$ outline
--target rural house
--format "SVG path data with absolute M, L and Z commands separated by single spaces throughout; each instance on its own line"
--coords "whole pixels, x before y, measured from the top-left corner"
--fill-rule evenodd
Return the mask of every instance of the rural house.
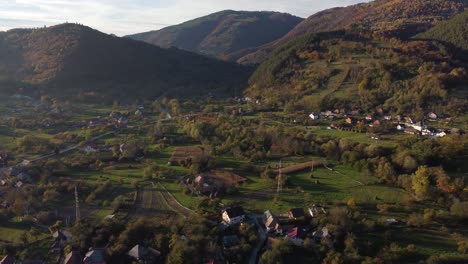
M 275 231 L 277 232 L 281 232 L 281 228 L 278 217 L 273 214 L 270 210 L 268 210 L 264 212 L 263 216 L 263 220 L 267 232 Z
M 85 255 L 84 259 L 83 260 L 83 264 L 106 264 L 105 257 L 105 249 L 103 248 L 93 248 L 95 249 L 90 249 Z
M 296 220 L 302 217 L 305 217 L 305 214 L 303 208 L 294 208 L 288 211 L 288 216 L 291 220 L 292 219 Z
M 232 225 L 240 223 L 245 219 L 245 213 L 242 207 L 238 206 L 234 207 L 232 207 L 228 208 L 223 211 L 222 216 L 223 221 L 229 225 Z
M 320 207 L 312 206 L 314 207 L 309 208 L 308 211 L 311 217 L 315 218 L 316 217 L 317 217 L 322 214 L 326 214 L 326 212 L 324 208 Z
M 161 252 L 150 247 L 144 247 L 140 245 L 135 245 L 132 249 L 128 251 L 127 255 L 134 259 L 134 260 L 143 262 L 144 263 L 154 263 L 156 260 L 161 254 Z
M 313 120 L 318 120 L 319 118 L 319 114 L 316 113 L 312 113 L 308 116 Z
M 307 235 L 307 231 L 305 228 L 299 227 L 295 227 L 291 229 L 290 229 L 287 235 L 288 240 L 292 243 L 298 246 L 301 246 L 303 243 Z
M 430 120 L 437 120 L 437 115 L 433 112 L 431 112 L 427 114 L 427 118 Z
M 61 264 L 81 264 L 81 257 L 79 253 L 80 252 L 74 251 L 70 251 L 65 257 L 65 258 Z
M 5 256 L 1 261 L 0 259 L 0 264 L 15 264 L 16 262 L 16 258 L 12 256 L 9 255 Z

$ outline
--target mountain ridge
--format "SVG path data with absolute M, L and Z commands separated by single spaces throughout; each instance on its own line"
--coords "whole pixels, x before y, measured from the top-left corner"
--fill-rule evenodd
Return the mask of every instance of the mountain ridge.
M 0 79 L 6 82 L 13 81 L 29 86 L 40 87 L 49 91 L 67 91 L 73 93 L 77 91 L 88 92 L 98 92 L 102 94 L 142 95 L 155 96 L 165 93 L 174 93 L 179 89 L 183 95 L 203 94 L 218 90 L 238 90 L 244 87 L 250 69 L 238 65 L 209 58 L 190 52 L 172 48 L 164 49 L 145 43 L 129 39 L 112 36 L 82 25 L 68 23 L 45 28 L 33 29 L 15 29 L 0 33 Z
M 346 29 L 361 32 L 377 33 L 386 37 L 391 37 L 395 36 L 399 37 L 408 38 L 425 31 L 432 27 L 440 21 L 445 20 L 452 16 L 461 12 L 468 7 L 468 1 L 460 0 L 414 0 L 410 1 L 396 0 L 378 0 L 366 3 L 361 3 L 344 7 L 338 7 L 324 10 L 312 15 L 303 21 L 281 38 L 266 44 L 258 49 L 236 60 L 243 64 L 257 64 L 263 61 L 274 49 L 303 34 L 310 33 L 314 33 Z
M 169 47 L 174 46 L 183 49 L 200 53 L 206 55 L 221 58 L 229 58 L 229 55 L 244 49 L 257 47 L 281 37 L 304 19 L 285 13 L 266 11 L 243 11 L 226 10 L 201 17 L 176 25 L 153 31 L 145 32 L 127 36 L 127 37 L 163 47 Z

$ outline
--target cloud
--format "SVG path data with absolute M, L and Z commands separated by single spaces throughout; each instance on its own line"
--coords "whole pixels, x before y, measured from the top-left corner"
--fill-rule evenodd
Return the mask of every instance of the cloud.
M 286 12 L 303 17 L 307 17 L 321 10 L 332 7 L 351 5 L 365 0 L 255 0 L 202 0 L 196 1 L 188 0 L 67 0 L 0 0 L 0 31 L 18 27 L 38 27 L 46 25 L 52 25 L 65 22 L 78 22 L 108 33 L 122 35 L 158 29 L 170 25 L 181 23 L 188 20 L 215 12 L 228 9 L 253 11 L 262 10 Z

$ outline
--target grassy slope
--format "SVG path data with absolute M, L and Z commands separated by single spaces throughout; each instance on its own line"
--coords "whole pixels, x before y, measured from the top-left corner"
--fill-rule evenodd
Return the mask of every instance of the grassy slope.
M 422 39 L 428 39 L 437 40 L 454 45 L 456 47 L 468 51 L 468 11 L 465 12 L 456 16 L 451 19 L 440 24 L 423 33 L 416 35 L 415 38 Z

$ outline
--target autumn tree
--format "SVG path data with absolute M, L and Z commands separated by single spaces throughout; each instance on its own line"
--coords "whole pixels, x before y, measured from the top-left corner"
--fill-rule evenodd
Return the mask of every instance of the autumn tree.
M 430 194 L 430 191 L 429 170 L 427 166 L 422 166 L 418 168 L 418 170 L 413 174 L 412 179 L 412 188 L 418 200 L 424 200 L 428 198 Z

